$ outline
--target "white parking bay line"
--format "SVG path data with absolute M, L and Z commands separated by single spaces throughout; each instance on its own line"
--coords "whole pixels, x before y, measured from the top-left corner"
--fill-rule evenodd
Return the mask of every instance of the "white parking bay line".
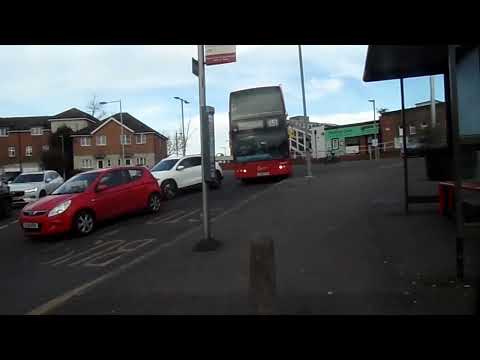
M 0 230 L 1 230 L 8 227 L 8 225 L 2 225 L 1 227 L 0 225 Z
M 15 220 L 9 223 L 9 224 L 13 224 L 18 223 L 18 220 L 19 219 Z
M 111 271 L 93 280 L 68 291 L 57 297 L 39 306 L 27 313 L 27 315 L 38 315 L 47 314 L 58 308 L 66 303 L 74 297 L 79 296 L 108 280 L 116 277 L 138 264 L 154 256 L 164 249 L 172 246 L 201 230 L 201 226 L 196 226 L 181 234 L 169 242 L 163 243 L 144 254 L 134 259 L 130 262 L 122 265 Z M 252 195 L 235 206 L 214 217 L 215 220 L 222 218 L 240 209 L 255 199 L 277 187 L 285 181 L 282 181 Z
M 101 237 L 105 237 L 113 235 L 119 232 L 122 229 L 116 229 L 105 233 L 99 236 Z
M 146 222 L 146 224 L 150 225 L 154 224 L 158 224 L 164 221 L 169 220 L 177 216 L 181 215 L 185 213 L 185 211 L 181 210 L 173 210 L 172 213 L 167 213 L 166 215 L 159 217 L 157 217 L 153 219 Z
M 191 212 L 184 215 L 173 220 L 167 221 L 164 223 L 173 224 L 171 223 L 176 223 L 185 218 L 192 216 L 201 210 L 199 209 L 198 209 L 191 211 Z

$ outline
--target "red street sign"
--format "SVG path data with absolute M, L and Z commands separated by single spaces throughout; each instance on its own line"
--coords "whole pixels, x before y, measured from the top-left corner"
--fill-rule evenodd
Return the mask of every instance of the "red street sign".
M 228 63 L 236 62 L 236 45 L 206 45 L 206 65 L 212 65 Z

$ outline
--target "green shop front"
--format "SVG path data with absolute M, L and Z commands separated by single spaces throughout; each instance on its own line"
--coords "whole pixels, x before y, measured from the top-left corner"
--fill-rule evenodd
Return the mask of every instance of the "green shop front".
M 336 155 L 334 156 L 358 159 L 359 158 L 369 158 L 372 150 L 372 145 L 377 135 L 379 137 L 378 142 L 380 142 L 378 123 L 372 121 L 368 122 L 330 127 L 325 130 L 325 137 L 327 149 L 328 152 L 332 152 Z

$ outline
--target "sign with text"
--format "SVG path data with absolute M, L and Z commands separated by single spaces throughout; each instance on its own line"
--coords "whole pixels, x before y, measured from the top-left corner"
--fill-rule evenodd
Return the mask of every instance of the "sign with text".
M 201 124 L 203 137 L 202 150 L 202 166 L 203 176 L 206 182 L 210 182 L 215 180 L 215 174 L 216 170 L 215 165 L 215 145 L 214 122 L 214 115 L 215 109 L 210 106 L 205 106 L 202 110 Z
M 197 60 L 193 58 L 192 59 L 192 73 L 196 76 L 198 77 L 199 75 L 199 64 Z
M 236 45 L 205 45 L 206 60 L 205 65 L 214 65 L 227 63 L 231 63 L 236 61 Z

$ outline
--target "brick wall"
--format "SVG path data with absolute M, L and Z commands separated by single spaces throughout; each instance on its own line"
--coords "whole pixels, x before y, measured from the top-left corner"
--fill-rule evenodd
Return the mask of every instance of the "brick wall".
M 97 156 L 122 155 L 122 146 L 120 142 L 121 130 L 121 126 L 115 122 L 111 121 L 91 136 L 91 146 L 80 146 L 81 137 L 74 137 L 74 156 L 78 159 L 86 156 L 90 156 L 94 158 Z M 124 145 L 126 157 L 132 156 L 132 164 L 135 164 L 135 155 L 141 154 L 149 160 L 149 166 L 151 162 L 155 163 L 166 157 L 166 142 L 158 136 L 154 134 L 146 134 L 146 144 L 136 144 L 136 135 L 125 129 L 124 130 L 124 135 L 129 135 L 132 143 Z M 107 142 L 106 146 L 96 145 L 97 136 L 101 136 L 106 136 Z M 76 162 L 76 169 L 78 162 Z
M 37 136 L 33 136 L 28 132 L 15 132 L 10 134 L 6 137 L 0 137 L 0 166 L 12 164 L 18 164 L 21 158 L 22 163 L 40 163 L 42 150 L 42 145 L 48 145 L 50 132 L 46 132 L 42 135 Z M 15 147 L 16 156 L 13 158 L 8 157 L 8 148 L 11 146 Z M 26 146 L 32 146 L 32 156 L 25 156 Z

